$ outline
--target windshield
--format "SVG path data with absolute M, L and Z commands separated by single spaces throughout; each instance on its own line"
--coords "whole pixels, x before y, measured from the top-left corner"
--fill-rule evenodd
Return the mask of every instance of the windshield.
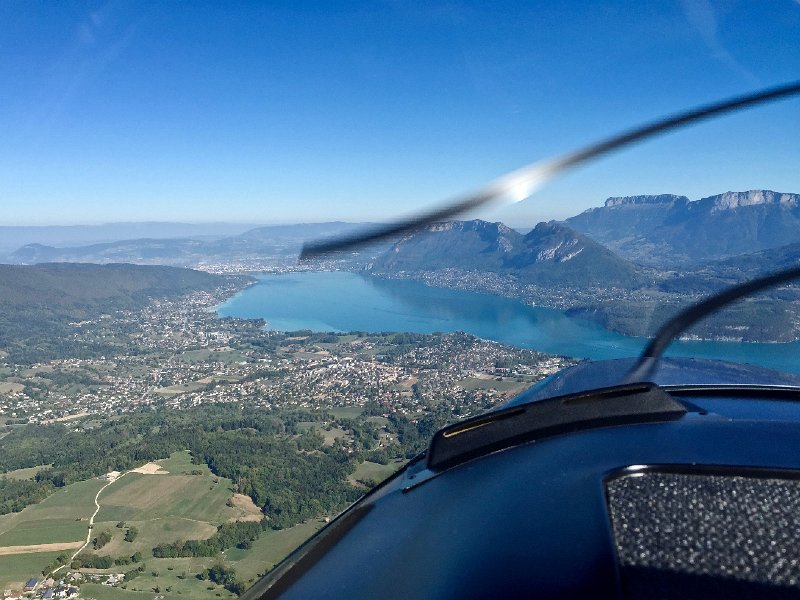
M 667 115 L 795 80 L 800 72 L 800 4 L 676 0 L 637 6 L 621 2 L 294 4 L 0 3 L 0 386 L 0 589 L 47 598 L 236 597 L 353 502 L 425 450 L 435 430 L 523 396 L 518 402 L 621 380 L 653 332 L 677 311 L 716 291 L 797 263 L 800 256 L 799 100 L 790 98 L 693 126 L 608 156 L 549 183 L 529 176 L 503 188 L 500 201 L 340 252 L 298 260 L 304 244 L 349 238 L 487 192 L 503 176 L 535 161 L 548 161 Z M 796 286 L 783 285 L 728 307 L 695 325 L 670 347 L 660 383 L 794 385 L 800 373 L 800 300 Z

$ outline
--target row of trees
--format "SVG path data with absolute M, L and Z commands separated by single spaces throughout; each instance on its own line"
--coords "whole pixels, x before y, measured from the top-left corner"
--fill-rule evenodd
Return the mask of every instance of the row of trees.
M 90 553 L 79 554 L 71 563 L 70 566 L 73 569 L 85 568 L 104 569 L 109 569 L 115 566 L 127 565 L 141 562 L 143 557 L 141 552 L 136 552 L 130 556 L 120 556 L 115 558 L 110 556 L 102 556 Z

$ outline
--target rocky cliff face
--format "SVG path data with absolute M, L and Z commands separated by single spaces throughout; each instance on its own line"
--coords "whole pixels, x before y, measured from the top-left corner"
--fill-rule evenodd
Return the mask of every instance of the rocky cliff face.
M 800 195 L 763 190 L 752 190 L 744 192 L 728 192 L 693 201 L 683 196 L 668 195 L 609 198 L 603 207 L 590 209 L 565 221 L 567 225 L 599 242 L 621 256 L 639 263 L 664 267 L 714 260 L 778 247 L 800 241 Z
M 698 210 L 707 210 L 715 212 L 753 206 L 771 206 L 792 209 L 796 209 L 800 200 L 800 194 L 778 193 L 767 190 L 752 190 L 745 192 L 728 192 L 699 200 L 694 208 Z
M 687 197 L 668 194 L 660 195 L 644 195 L 624 197 L 612 197 L 607 199 L 604 204 L 604 208 L 623 207 L 630 207 L 628 206 L 640 207 L 644 205 L 666 208 L 671 208 L 676 205 L 680 206 L 684 206 L 690 202 Z

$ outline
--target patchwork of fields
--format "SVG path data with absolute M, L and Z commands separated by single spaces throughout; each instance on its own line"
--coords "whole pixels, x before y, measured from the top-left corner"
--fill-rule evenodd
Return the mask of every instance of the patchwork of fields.
M 260 519 L 263 515 L 247 496 L 236 494 L 230 480 L 213 475 L 207 466 L 192 463 L 188 452 L 176 452 L 169 458 L 157 462 L 160 467 L 155 474 L 129 472 L 110 485 L 99 496 L 100 509 L 95 519 L 92 532 L 110 531 L 111 541 L 94 552 L 100 556 L 125 557 L 141 552 L 145 566 L 140 576 L 125 584 L 125 589 L 86 583 L 83 587 L 84 594 L 100 600 L 152 598 L 155 589 L 164 597 L 235 598 L 234 594 L 209 581 L 199 581 L 195 575 L 219 563 L 234 568 L 241 581 L 253 582 L 324 525 L 324 519 L 316 519 L 279 531 L 267 530 L 248 549 L 232 548 L 213 558 L 153 558 L 150 550 L 158 544 L 193 539 L 206 539 L 216 532 L 218 525 L 231 521 Z M 38 575 L 61 554 L 72 555 L 85 541 L 91 516 L 95 511 L 94 497 L 107 481 L 93 479 L 66 486 L 36 505 L 27 507 L 21 512 L 0 516 L 0 589 L 19 589 L 28 578 Z M 351 480 L 383 478 L 397 468 L 396 464 L 363 463 Z M 137 566 L 133 565 L 104 570 L 86 569 L 82 571 L 100 573 L 124 572 Z M 126 541 L 125 532 L 133 526 L 138 532 L 133 541 Z M 32 548 L 36 544 L 59 544 L 50 547 L 60 551 L 47 551 L 48 547 Z M 33 477 L 35 469 L 13 475 Z

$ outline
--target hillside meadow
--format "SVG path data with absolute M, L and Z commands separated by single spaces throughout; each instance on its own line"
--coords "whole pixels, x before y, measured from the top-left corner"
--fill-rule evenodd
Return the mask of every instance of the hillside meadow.
M 193 464 L 189 451 L 181 451 L 157 462 L 159 474 L 127 473 L 103 490 L 98 499 L 101 507 L 92 530 L 92 536 L 107 530 L 111 535 L 111 541 L 93 552 L 101 556 L 128 557 L 139 551 L 143 558 L 141 563 L 106 569 L 81 569 L 86 573 L 106 573 L 125 572 L 144 564 L 144 569 L 138 577 L 117 588 L 88 583 L 83 584 L 84 593 L 98 600 L 152 598 L 155 589 L 166 598 L 235 598 L 233 594 L 220 585 L 198 579 L 197 574 L 218 564 L 234 569 L 242 581 L 251 583 L 268 571 L 325 524 L 324 519 L 313 519 L 282 530 L 266 530 L 248 549 L 232 548 L 214 557 L 178 558 L 153 558 L 151 551 L 158 544 L 191 539 L 206 539 L 213 535 L 220 524 L 240 520 L 261 519 L 263 515 L 249 498 L 236 494 L 231 480 L 213 475 L 206 464 Z M 15 546 L 85 541 L 90 517 L 95 510 L 94 497 L 107 482 L 95 478 L 65 486 L 38 504 L 27 507 L 23 511 L 0 516 L 0 589 L 20 589 L 28 578 L 41 576 L 42 569 L 51 564 L 61 552 L 31 552 L 3 555 L 3 548 L 13 551 Z M 386 469 L 370 463 L 362 468 L 361 474 L 375 476 Z M 126 532 L 133 527 L 138 532 L 133 541 L 125 541 Z M 76 550 L 70 549 L 65 552 L 71 556 Z M 19 477 L 28 473 L 14 473 Z

